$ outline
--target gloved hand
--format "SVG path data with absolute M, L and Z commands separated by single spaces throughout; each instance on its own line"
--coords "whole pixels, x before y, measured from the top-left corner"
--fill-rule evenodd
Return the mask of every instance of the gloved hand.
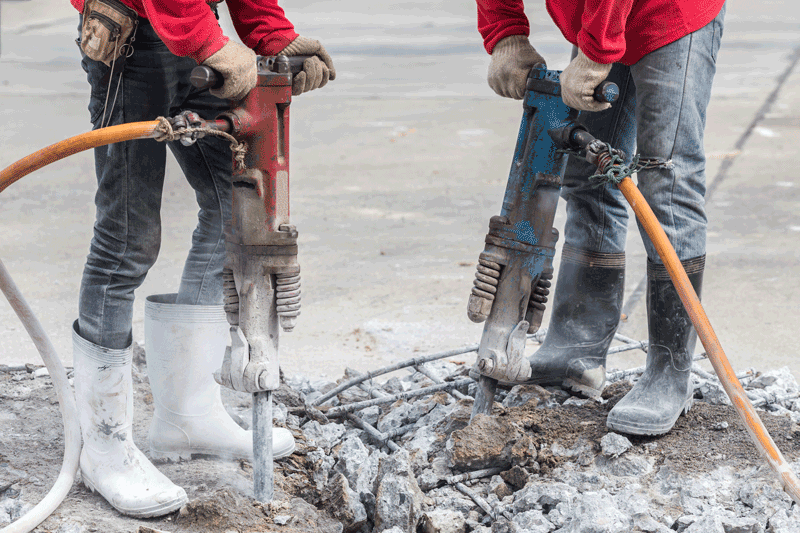
M 488 71 L 488 85 L 500 96 L 517 99 L 522 99 L 525 92 L 527 77 L 532 67 L 537 63 L 546 64 L 544 59 L 530 44 L 527 37 L 523 35 L 511 35 L 500 40 L 492 50 L 491 61 Z
M 310 55 L 315 56 L 305 60 L 303 64 L 303 71 L 293 77 L 292 95 L 297 95 L 325 86 L 329 80 L 334 80 L 336 74 L 332 59 L 320 42 L 303 36 L 299 36 L 278 54 L 287 56 Z
M 562 101 L 571 108 L 586 111 L 601 111 L 611 107 L 610 103 L 596 101 L 593 95 L 594 91 L 607 77 L 613 65 L 597 63 L 587 57 L 580 49 L 577 55 L 563 71 L 560 76 Z
M 218 89 L 210 89 L 211 94 L 224 99 L 241 100 L 257 85 L 257 74 L 256 55 L 254 51 L 234 41 L 228 41 L 223 47 L 205 60 L 203 64 L 220 72 L 225 80 L 224 85 Z

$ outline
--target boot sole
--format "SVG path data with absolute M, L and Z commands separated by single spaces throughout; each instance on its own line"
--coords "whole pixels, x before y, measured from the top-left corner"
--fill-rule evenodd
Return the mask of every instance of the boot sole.
M 106 501 L 110 505 L 119 512 L 127 516 L 138 518 L 149 518 L 163 516 L 176 511 L 188 503 L 188 497 L 185 496 L 171 502 L 167 502 L 144 508 L 136 509 L 128 509 L 114 505 L 94 486 L 85 474 L 81 472 L 82 483 L 93 493 L 99 493 Z
M 586 385 L 570 378 L 549 379 L 549 378 L 530 378 L 523 382 L 509 382 L 498 379 L 498 384 L 508 387 L 512 387 L 518 385 L 529 385 L 552 386 L 557 386 L 563 389 L 572 391 L 589 398 L 596 399 L 600 397 L 603 389 L 599 389 L 592 387 Z M 483 376 L 472 368 L 469 373 L 469 377 L 476 381 Z
M 603 388 L 599 389 L 591 387 L 567 377 L 561 384 L 561 387 L 583 395 L 592 399 L 596 399 L 601 397 Z
M 150 455 L 153 460 L 171 462 L 178 462 L 191 460 L 193 456 L 210 456 L 228 459 L 238 460 L 242 459 L 252 461 L 252 456 L 243 456 L 236 454 L 230 454 L 222 452 L 218 449 L 204 448 L 196 448 L 176 450 L 157 450 L 151 446 L 150 451 Z M 296 443 L 292 442 L 291 448 L 278 451 L 273 449 L 273 460 L 280 459 L 290 456 L 296 449 Z
M 638 424 L 622 420 L 612 420 L 611 416 L 607 417 L 606 425 L 608 428 L 618 432 L 632 435 L 653 436 L 662 435 L 667 433 L 673 428 L 679 417 L 689 412 L 693 403 L 693 398 L 690 397 L 679 411 L 677 416 L 669 422 L 659 425 L 652 425 Z

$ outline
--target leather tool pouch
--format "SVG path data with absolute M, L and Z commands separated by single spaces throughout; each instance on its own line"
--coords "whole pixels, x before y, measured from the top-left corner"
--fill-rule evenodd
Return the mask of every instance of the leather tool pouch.
M 138 24 L 138 14 L 119 0 L 85 0 L 80 45 L 81 50 L 91 59 L 102 62 L 109 66 L 123 54 L 128 55 L 131 50 L 129 39 L 131 40 Z

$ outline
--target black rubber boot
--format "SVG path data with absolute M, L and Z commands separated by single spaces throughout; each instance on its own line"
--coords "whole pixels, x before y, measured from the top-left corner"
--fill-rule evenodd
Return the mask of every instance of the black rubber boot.
M 688 411 L 692 403 L 691 367 L 697 337 L 688 315 L 664 266 L 648 261 L 647 270 L 648 281 L 647 300 L 649 335 L 649 345 L 645 372 L 630 391 L 618 402 L 608 415 L 607 426 L 612 430 L 635 435 L 660 435 L 668 432 L 674 425 L 680 415 Z M 682 262 L 696 293 L 700 296 L 705 260 L 705 255 Z
M 600 395 L 605 384 L 606 355 L 619 323 L 624 289 L 625 254 L 589 252 L 565 245 L 563 249 L 549 328 L 542 346 L 530 358 L 532 373 L 529 383 L 554 384 L 593 397 Z

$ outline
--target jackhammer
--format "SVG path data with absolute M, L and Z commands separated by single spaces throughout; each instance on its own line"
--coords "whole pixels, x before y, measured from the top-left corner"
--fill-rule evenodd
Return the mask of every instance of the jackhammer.
M 273 499 L 272 393 L 281 383 L 278 357 L 279 328 L 291 332 L 300 313 L 300 269 L 297 258 L 297 230 L 290 223 L 289 187 L 289 106 L 291 102 L 292 75 L 302 71 L 303 63 L 309 56 L 279 56 L 258 58 L 258 84 L 243 100 L 217 118 L 227 123 L 227 132 L 250 147 L 242 157 L 234 156 L 232 204 L 232 218 L 226 229 L 227 263 L 223 272 L 224 306 L 230 327 L 231 345 L 226 350 L 222 366 L 215 374 L 215 379 L 222 385 L 235 390 L 253 394 L 254 495 L 258 501 L 266 503 Z M 191 81 L 198 88 L 213 88 L 223 83 L 223 77 L 208 67 L 200 66 L 192 70 Z M 203 120 L 190 113 L 185 119 L 190 126 L 203 127 Z
M 479 255 L 476 276 L 468 304 L 468 317 L 475 322 L 486 322 L 479 346 L 476 367 L 480 375 L 472 414 L 490 414 L 498 381 L 517 383 L 526 381 L 531 376 L 531 367 L 524 354 L 528 334 L 534 333 L 540 328 L 553 273 L 553 260 L 558 233 L 553 224 L 567 160 L 566 149 L 579 148 L 570 137 L 573 130 L 588 133 L 577 122 L 580 112 L 565 105 L 560 96 L 559 72 L 535 65 L 528 76 L 523 104 L 524 111 L 500 215 L 491 218 L 483 252 Z M 614 83 L 606 81 L 595 90 L 595 100 L 614 103 L 620 92 Z

